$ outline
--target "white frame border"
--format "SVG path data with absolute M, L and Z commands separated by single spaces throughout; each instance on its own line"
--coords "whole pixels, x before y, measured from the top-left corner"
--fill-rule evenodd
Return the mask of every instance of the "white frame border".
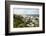
M 42 6 L 32 6 L 28 5 L 30 6 L 24 5 L 10 5 L 10 32 L 22 32 L 33 31 L 40 31 L 38 30 L 42 31 L 42 26 L 43 28 L 42 21 Z M 39 8 L 39 13 L 40 11 L 39 15 L 40 14 L 39 18 L 40 16 L 39 21 L 39 27 L 33 27 L 21 28 L 13 28 L 13 8 L 30 8 L 28 7 L 33 8 Z

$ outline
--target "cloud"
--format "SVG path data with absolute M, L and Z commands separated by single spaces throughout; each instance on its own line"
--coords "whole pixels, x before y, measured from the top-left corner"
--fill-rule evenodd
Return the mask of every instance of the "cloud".
M 39 9 L 32 9 L 30 8 L 31 9 L 27 8 L 23 9 L 25 8 L 17 8 L 15 9 L 14 10 L 14 14 L 39 14 Z

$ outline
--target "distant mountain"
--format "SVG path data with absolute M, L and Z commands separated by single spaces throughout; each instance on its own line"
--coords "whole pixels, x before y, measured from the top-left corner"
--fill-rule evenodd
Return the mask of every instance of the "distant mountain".
M 33 16 L 39 16 L 39 14 L 21 14 L 19 15 L 15 14 L 13 15 L 22 17 Z

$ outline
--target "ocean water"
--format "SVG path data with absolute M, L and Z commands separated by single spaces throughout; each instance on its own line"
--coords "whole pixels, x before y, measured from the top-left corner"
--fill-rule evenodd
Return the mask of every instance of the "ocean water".
M 23 16 L 39 16 L 39 14 L 26 14 L 24 15 L 20 15 Z

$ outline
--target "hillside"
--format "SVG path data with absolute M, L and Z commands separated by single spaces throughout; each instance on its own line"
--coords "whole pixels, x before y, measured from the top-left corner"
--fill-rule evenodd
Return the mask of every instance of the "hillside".
M 39 25 L 39 15 L 16 15 L 14 14 L 13 18 L 14 18 L 13 22 L 14 28 L 25 27 L 38 27 Z

